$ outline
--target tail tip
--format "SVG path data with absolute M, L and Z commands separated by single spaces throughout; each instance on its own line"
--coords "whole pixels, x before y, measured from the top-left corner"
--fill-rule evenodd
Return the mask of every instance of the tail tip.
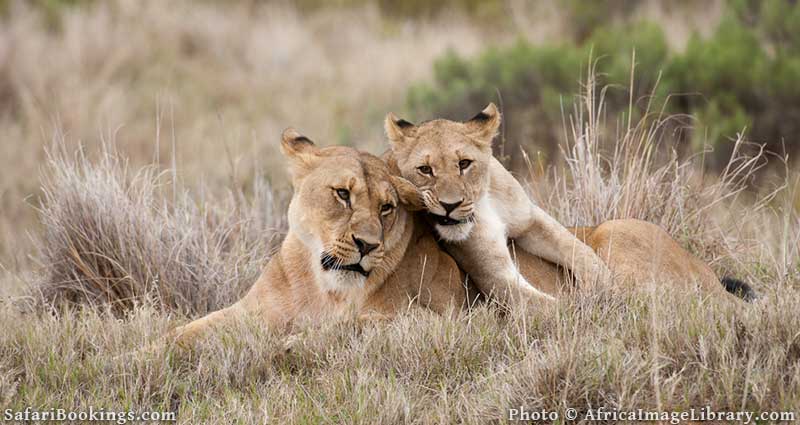
M 758 299 L 759 297 L 749 284 L 741 280 L 731 277 L 723 277 L 720 281 L 728 292 L 739 297 L 748 302 L 752 302 Z

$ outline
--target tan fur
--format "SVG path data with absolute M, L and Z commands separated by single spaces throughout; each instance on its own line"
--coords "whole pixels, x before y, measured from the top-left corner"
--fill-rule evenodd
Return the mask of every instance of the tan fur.
M 512 237 L 520 248 L 538 257 L 568 268 L 583 282 L 593 282 L 609 271 L 593 250 L 578 240 L 559 223 L 531 201 L 520 184 L 492 155 L 491 144 L 500 124 L 500 112 L 491 104 L 470 121 L 460 122 L 438 119 L 416 126 L 389 114 L 385 126 L 392 150 L 384 156 L 394 171 L 421 189 L 427 210 L 433 215 L 434 228 L 445 243 L 446 249 L 472 278 L 484 293 L 493 293 L 503 301 L 518 297 L 525 299 L 552 300 L 550 296 L 535 289 L 538 285 L 521 276 L 506 248 L 506 240 Z
M 610 220 L 596 227 L 572 227 L 567 229 L 598 253 L 617 277 L 617 284 L 629 286 L 653 283 L 678 290 L 694 289 L 727 301 L 739 300 L 724 290 L 717 277 L 707 264 L 685 250 L 657 225 L 636 219 Z M 438 247 L 424 224 L 417 222 L 408 247 L 408 251 L 420 251 L 415 255 L 406 254 L 397 270 L 404 273 L 394 273 L 370 296 L 370 303 L 362 309 L 360 317 L 369 319 L 390 317 L 413 302 L 428 306 L 440 313 L 448 312 L 451 307 L 466 306 L 468 300 L 474 300 L 475 294 L 469 289 L 465 290 L 462 284 L 463 278 L 452 259 Z M 286 281 L 270 267 L 281 268 L 283 264 L 279 257 L 270 264 L 249 295 L 233 307 L 216 312 L 194 322 L 180 330 L 183 340 L 213 323 L 220 324 L 249 312 L 265 311 L 263 303 L 275 296 L 273 292 L 280 293 L 282 297 L 290 296 L 290 291 L 271 285 L 269 281 Z M 538 289 L 557 298 L 573 290 L 570 274 L 561 267 L 516 247 L 511 243 L 511 254 L 521 273 L 529 282 L 537 282 Z M 281 323 L 286 311 L 276 311 L 278 318 L 265 320 L 267 324 Z M 319 306 L 296 304 L 293 315 L 297 316 L 297 309 L 311 309 Z M 320 297 L 322 307 L 334 305 Z M 305 289 L 296 292 L 309 292 Z
M 589 232 L 578 230 L 576 236 L 587 243 L 606 263 L 622 284 L 634 284 L 653 281 L 663 285 L 683 287 L 696 286 L 709 293 L 724 293 L 726 297 L 734 297 L 725 290 L 717 276 L 707 264 L 681 247 L 667 232 L 657 225 L 642 220 L 626 219 L 624 220 L 611 220 L 603 223 Z
M 644 221 L 632 219 L 610 220 L 595 227 L 573 227 L 567 229 L 594 250 L 606 263 L 616 277 L 615 284 L 629 286 L 646 284 L 652 282 L 659 285 L 679 289 L 699 288 L 704 293 L 717 295 L 722 299 L 727 300 L 738 299 L 726 291 L 715 274 L 707 264 L 684 249 L 659 226 Z M 569 285 L 562 285 L 570 280 L 562 268 L 517 248 L 513 250 L 521 273 L 530 281 L 535 281 L 541 290 L 551 295 L 556 296 L 568 290 Z
M 174 330 L 171 335 L 184 345 L 209 329 L 249 317 L 270 327 L 283 326 L 296 322 L 316 322 L 347 317 L 389 317 L 415 304 L 442 313 L 465 306 L 478 294 L 464 285 L 464 276 L 450 256 L 441 251 L 425 224 L 401 207 L 401 202 L 412 208 L 421 208 L 415 187 L 403 179 L 390 175 L 386 166 L 379 158 L 345 147 L 318 148 L 306 138 L 290 129 L 284 133 L 282 149 L 289 162 L 295 191 L 288 212 L 289 232 L 277 254 L 272 257 L 261 276 L 243 298 L 232 306 L 213 313 Z M 366 278 L 353 271 L 325 270 L 321 259 L 323 253 L 333 254 L 344 264 L 360 264 L 370 272 Z M 379 245 L 363 257 L 358 251 L 354 237 Z M 349 201 L 344 201 L 337 193 L 338 188 L 349 191 Z M 380 209 L 387 204 L 395 206 L 388 215 Z
M 465 276 L 452 258 L 439 247 L 429 226 L 418 217 L 399 207 L 390 225 L 384 227 L 384 254 L 362 286 L 355 285 L 331 288 L 319 278 L 319 257 L 296 234 L 318 231 L 329 232 L 330 217 L 315 215 L 314 205 L 326 207 L 325 200 L 313 195 L 317 186 L 309 187 L 295 180 L 294 208 L 289 209 L 290 231 L 277 254 L 270 260 L 261 276 L 246 295 L 233 306 L 217 311 L 174 330 L 170 335 L 184 346 L 213 327 L 223 326 L 247 318 L 254 319 L 269 327 L 281 326 L 300 321 L 316 322 L 349 317 L 368 319 L 388 318 L 414 305 L 429 308 L 439 313 L 445 313 L 469 306 L 478 297 L 475 290 L 463 284 Z M 638 220 L 613 220 L 596 227 L 568 228 L 570 232 L 605 259 L 621 282 L 637 283 L 652 281 L 679 288 L 694 284 L 709 292 L 725 292 L 711 269 L 704 263 L 684 250 L 658 226 Z M 422 208 L 416 188 L 408 182 L 390 175 L 381 161 L 371 155 L 344 148 L 303 151 L 311 146 L 300 147 L 306 156 L 301 164 L 293 163 L 295 179 L 302 179 L 316 171 L 329 181 L 336 181 L 336 174 L 344 168 L 354 171 L 356 163 L 362 171 L 354 177 L 375 193 L 380 192 L 381 182 L 390 182 L 394 192 L 383 194 L 412 209 Z M 536 283 L 539 290 L 552 296 L 557 296 L 569 290 L 562 283 L 569 281 L 568 274 L 559 266 L 512 245 L 511 256 L 525 279 Z M 350 224 L 347 229 L 362 228 L 361 219 Z M 291 149 L 284 149 L 288 156 L 299 154 Z M 302 137 L 289 131 L 286 138 Z M 315 231 L 308 221 L 322 226 Z M 365 216 L 375 218 L 378 210 L 373 206 L 374 213 Z M 339 240 L 336 233 L 331 238 Z

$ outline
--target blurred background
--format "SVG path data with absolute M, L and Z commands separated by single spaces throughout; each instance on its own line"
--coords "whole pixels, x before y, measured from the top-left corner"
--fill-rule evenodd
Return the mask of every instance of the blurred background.
M 497 153 L 511 170 L 528 172 L 531 168 L 521 152 L 528 152 L 535 168 L 543 170 L 559 161 L 559 147 L 569 139 L 569 115 L 588 73 L 593 69 L 604 89 L 602 113 L 609 133 L 648 114 L 673 116 L 662 149 L 680 156 L 700 155 L 707 173 L 722 173 L 739 132 L 756 145 L 764 145 L 779 160 L 763 168 L 753 187 L 769 181 L 771 174 L 788 174 L 800 142 L 800 3 L 787 0 L 761 1 L 733 0 L 694 1 L 620 0 L 597 1 L 447 0 L 432 2 L 420 0 L 176 1 L 0 0 L 0 263 L 4 270 L 18 269 L 29 260 L 41 194 L 41 168 L 53 139 L 62 137 L 71 149 L 83 145 L 89 157 L 105 142 L 114 144 L 134 167 L 155 162 L 177 169 L 185 186 L 252 188 L 253 180 L 262 176 L 275 188 L 287 188 L 286 175 L 278 149 L 280 131 L 292 125 L 321 145 L 346 144 L 381 153 L 385 148 L 382 119 L 389 110 L 415 121 L 438 117 L 468 119 L 492 100 L 501 106 L 506 120 Z

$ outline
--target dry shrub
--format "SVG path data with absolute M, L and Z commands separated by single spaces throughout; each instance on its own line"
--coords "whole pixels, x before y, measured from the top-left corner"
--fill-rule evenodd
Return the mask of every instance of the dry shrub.
M 151 297 L 160 307 L 194 315 L 207 313 L 227 305 L 239 298 L 255 279 L 281 237 L 285 224 L 282 203 L 275 198 L 269 186 L 258 178 L 249 199 L 242 192 L 229 191 L 219 198 L 204 192 L 201 200 L 196 200 L 179 187 L 174 170 L 163 172 L 154 166 L 131 170 L 126 161 L 107 146 L 96 161 L 90 161 L 81 150 L 70 156 L 62 144 L 50 152 L 43 184 L 43 204 L 40 214 L 44 229 L 40 245 L 40 262 L 44 270 L 44 278 L 40 285 L 44 299 L 51 303 L 110 304 L 115 311 L 121 311 Z

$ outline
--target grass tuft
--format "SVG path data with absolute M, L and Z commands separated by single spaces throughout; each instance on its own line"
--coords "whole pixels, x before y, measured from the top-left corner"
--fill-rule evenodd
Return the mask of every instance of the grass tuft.
M 87 304 L 99 307 L 108 305 L 116 314 L 130 309 L 137 304 L 151 299 L 161 309 L 196 315 L 216 310 L 236 300 L 248 289 L 279 242 L 286 226 L 280 200 L 276 199 L 269 186 L 258 180 L 248 198 L 243 192 L 230 190 L 217 199 L 195 200 L 185 191 L 172 184 L 176 174 L 161 172 L 153 166 L 134 171 L 108 146 L 97 161 L 92 163 L 81 150 L 70 156 L 62 143 L 50 151 L 43 186 L 43 204 L 40 215 L 44 230 L 39 247 L 44 276 L 39 286 L 44 299 L 51 304 Z

